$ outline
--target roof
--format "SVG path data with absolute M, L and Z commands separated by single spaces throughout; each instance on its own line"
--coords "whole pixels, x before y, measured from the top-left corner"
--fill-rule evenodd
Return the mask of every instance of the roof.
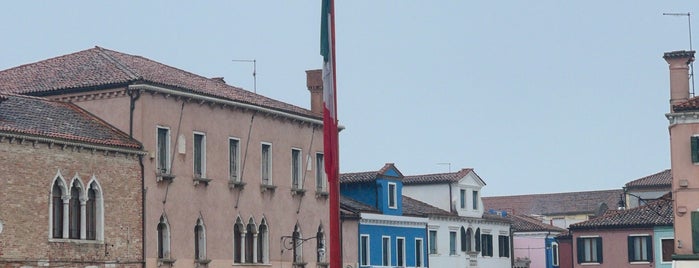
M 694 97 L 685 101 L 672 106 L 674 112 L 695 111 L 699 110 L 699 97 Z
M 350 173 L 346 173 L 340 174 L 340 183 L 355 183 L 370 182 L 375 181 L 377 177 L 384 176 L 391 177 L 397 179 L 402 179 L 403 176 L 393 163 L 386 163 L 380 170 L 376 171 L 360 172 Z M 390 170 L 394 170 L 398 173 L 398 177 L 386 174 Z
M 374 207 L 361 202 L 351 198 L 344 196 L 340 195 L 340 205 L 341 209 L 342 209 L 356 213 L 361 212 L 380 213 L 379 210 Z
M 674 219 L 672 205 L 671 195 L 667 194 L 660 199 L 651 202 L 646 205 L 626 210 L 617 210 L 611 211 L 599 217 L 583 222 L 570 225 L 570 229 L 612 228 L 642 227 L 663 226 L 673 225 Z
M 665 187 L 670 188 L 672 183 L 672 175 L 670 169 L 667 169 L 660 172 L 640 178 L 627 183 L 624 185 L 628 188 L 646 188 L 661 187 Z
M 141 149 L 141 144 L 113 126 L 73 104 L 64 102 L 52 101 L 41 98 L 10 94 L 0 94 L 0 132 L 12 134 L 20 134 L 39 137 L 46 137 L 60 140 L 93 144 L 94 145 L 124 147 L 134 149 Z
M 508 214 L 508 218 L 512 220 L 512 227 L 513 231 L 518 232 L 547 232 L 549 231 L 554 232 L 558 232 L 562 233 L 568 230 L 559 227 L 544 223 L 540 220 L 526 215 Z
M 452 183 L 460 181 L 463 178 L 470 172 L 474 172 L 472 168 L 464 168 L 457 172 L 443 173 L 430 174 L 418 175 L 405 176 L 403 180 L 403 185 L 429 184 L 433 184 Z M 480 181 L 485 185 L 486 182 Z
M 453 216 L 458 217 L 458 214 L 449 212 L 446 211 L 407 196 L 403 195 L 402 198 L 402 203 L 403 215 L 419 216 L 424 217 L 433 215 L 446 216 Z
M 620 188 L 619 190 L 608 190 L 543 194 L 522 195 L 508 196 L 484 197 L 482 199 L 485 209 L 492 209 L 509 211 L 510 213 L 528 215 L 560 215 L 583 214 L 600 214 L 600 209 L 605 210 L 607 206 L 616 207 L 620 197 L 623 192 Z
M 142 57 L 123 53 L 99 47 L 93 48 L 0 71 L 0 92 L 36 95 L 50 95 L 59 92 L 75 90 L 91 90 L 146 83 L 184 92 L 190 92 L 258 106 L 314 118 L 321 118 L 309 110 L 279 101 L 236 87 L 225 84 L 221 79 L 212 79 L 201 76 Z

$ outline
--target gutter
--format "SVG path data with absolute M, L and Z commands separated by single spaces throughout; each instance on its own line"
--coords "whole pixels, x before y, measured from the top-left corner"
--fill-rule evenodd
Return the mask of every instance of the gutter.
M 87 149 L 122 153 L 126 154 L 143 155 L 147 153 L 143 151 L 138 149 L 124 149 L 113 147 L 104 146 L 89 144 L 89 142 L 73 142 L 59 139 L 20 134 L 9 133 L 5 132 L 5 133 L 0 132 L 0 137 L 6 137 L 19 139 L 32 140 L 38 142 L 58 144 L 69 146 L 77 147 Z M 113 146 L 124 147 L 119 145 L 115 145 Z

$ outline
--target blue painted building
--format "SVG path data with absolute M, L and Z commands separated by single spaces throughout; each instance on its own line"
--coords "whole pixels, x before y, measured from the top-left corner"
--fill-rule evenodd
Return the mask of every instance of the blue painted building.
M 343 209 L 355 211 L 358 215 L 357 226 L 357 262 L 360 267 L 428 267 L 427 236 L 427 225 L 428 219 L 421 214 L 404 211 L 404 199 L 402 195 L 403 175 L 393 164 L 389 163 L 377 171 L 341 174 L 340 178 Z

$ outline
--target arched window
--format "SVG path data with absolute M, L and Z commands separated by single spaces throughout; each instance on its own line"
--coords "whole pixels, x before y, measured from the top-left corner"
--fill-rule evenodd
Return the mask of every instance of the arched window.
M 470 252 L 473 251 L 473 232 L 471 228 L 466 229 L 465 233 L 463 227 L 461 228 L 462 234 L 462 251 L 466 252 Z
M 169 259 L 170 255 L 170 234 L 169 225 L 164 215 L 160 217 L 160 220 L 157 226 L 158 240 L 158 251 L 157 251 L 159 259 Z
M 81 231 L 81 202 L 80 198 L 81 194 L 81 189 L 80 184 L 78 180 L 74 180 L 71 189 L 70 193 L 69 210 L 69 239 L 80 239 Z
M 234 263 L 240 263 L 242 262 L 243 246 L 243 241 L 244 225 L 242 224 L 242 220 L 238 217 L 234 226 Z
M 86 202 L 86 239 L 91 240 L 96 240 L 97 212 L 96 203 L 97 193 L 96 189 L 91 186 L 88 190 L 88 198 Z
M 326 253 L 326 249 L 325 244 L 326 246 L 324 232 L 322 225 L 319 225 L 318 230 L 316 234 L 316 246 L 317 258 L 317 262 L 322 263 L 320 262 L 325 262 L 326 258 L 325 259 Z
M 199 218 L 196 224 L 194 229 L 195 245 L 195 260 L 200 261 L 206 260 L 206 237 L 205 230 L 203 222 L 201 218 Z
M 475 235 L 475 239 L 474 237 L 475 243 L 475 250 L 479 252 L 481 251 L 481 235 L 480 228 L 477 228 Z
M 295 226 L 292 236 L 294 263 L 302 263 L 303 261 L 302 241 L 303 237 L 301 231 L 301 230 L 297 223 Z
M 268 227 L 264 218 L 263 218 L 258 228 L 257 245 L 257 263 L 268 263 L 268 253 L 269 249 L 268 242 Z
M 257 232 L 253 219 L 251 218 L 248 223 L 246 227 L 245 240 L 245 262 L 248 263 L 253 263 L 255 260 L 255 255 L 254 257 L 256 247 L 255 246 L 255 235 Z
M 52 238 L 63 238 L 63 221 L 64 213 L 63 198 L 63 191 L 60 180 L 57 177 L 53 185 L 52 192 L 51 207 L 52 219 L 51 223 L 52 227 Z

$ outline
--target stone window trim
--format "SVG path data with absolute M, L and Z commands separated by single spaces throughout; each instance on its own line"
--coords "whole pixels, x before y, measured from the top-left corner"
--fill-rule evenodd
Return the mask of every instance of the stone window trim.
M 155 158 L 156 164 L 155 166 L 156 170 L 156 181 L 170 181 L 176 177 L 172 175 L 171 160 L 171 139 L 170 128 L 165 126 L 158 125 L 156 128 L 156 136 L 155 153 L 151 155 L 151 159 Z
M 261 171 L 261 185 L 266 186 L 274 186 L 273 177 L 273 150 L 272 143 L 266 142 L 262 142 L 261 145 L 260 165 Z M 270 187 L 265 187 L 265 189 L 275 189 Z
M 196 222 L 194 229 L 195 241 L 194 240 L 195 246 L 195 253 L 194 260 L 197 266 L 202 265 L 206 265 L 211 261 L 207 258 L 206 239 L 206 228 L 202 218 L 200 216 Z
M 325 172 L 324 161 L 324 154 L 321 152 L 316 152 L 315 166 L 316 196 L 318 198 L 327 198 L 329 194 L 328 193 L 327 182 L 328 184 L 327 175 Z
M 241 143 L 239 138 L 233 137 L 228 137 L 228 147 L 229 151 L 228 155 L 229 171 L 229 185 L 233 185 L 236 186 L 240 185 L 242 187 L 246 183 L 242 182 L 241 171 L 241 163 L 240 152 L 241 148 L 240 147 Z
M 85 187 L 85 186 L 77 172 L 68 184 L 59 169 L 51 183 L 49 194 L 48 219 L 48 242 L 63 242 L 94 244 L 104 244 L 104 215 L 103 192 L 98 180 L 93 174 Z M 73 188 L 79 189 L 79 203 L 80 211 L 76 211 L 80 216 L 78 226 L 80 235 L 76 238 L 70 238 L 69 230 L 70 226 L 70 208 L 69 203 L 71 198 L 70 193 Z M 62 206 L 61 215 L 62 219 L 60 222 L 62 226 L 61 237 L 54 237 L 53 231 L 54 219 L 54 206 L 53 191 L 55 185 L 61 190 L 62 198 L 61 196 Z M 91 204 L 94 210 L 89 213 L 92 219 L 87 219 L 88 215 L 89 191 L 94 192 L 95 200 Z M 93 234 L 88 237 L 88 229 L 92 229 Z M 91 224 L 90 228 L 88 228 L 87 224 Z
M 233 265 L 256 265 L 269 264 L 269 229 L 266 218 L 263 217 L 259 225 L 258 225 L 253 217 L 250 217 L 246 224 L 244 223 L 241 217 L 237 216 L 234 226 L 233 245 Z M 249 249 L 253 252 L 248 252 Z
M 158 237 L 157 246 L 158 246 L 157 253 L 159 261 L 163 260 L 164 264 L 169 262 L 166 260 L 172 260 L 170 264 L 175 262 L 171 258 L 171 251 L 170 253 L 171 245 L 170 241 L 171 239 L 170 226 L 166 215 L 164 213 L 160 218 L 158 225 L 156 226 L 157 230 Z
M 398 207 L 398 195 L 397 191 L 398 191 L 397 187 L 397 183 L 393 182 L 388 182 L 387 187 L 387 204 L 388 208 L 393 209 L 397 209 Z
M 291 186 L 292 194 L 295 192 L 303 193 L 304 187 L 303 164 L 302 149 L 294 147 L 291 148 L 290 166 L 290 170 Z

